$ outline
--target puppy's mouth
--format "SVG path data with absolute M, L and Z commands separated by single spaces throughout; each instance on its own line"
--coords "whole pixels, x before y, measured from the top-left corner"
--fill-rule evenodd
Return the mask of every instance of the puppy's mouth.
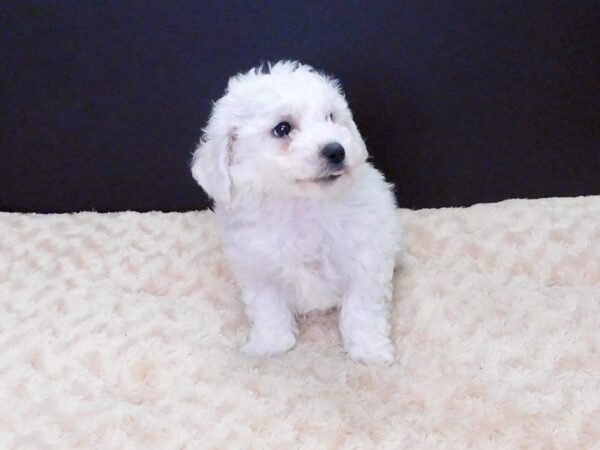
M 343 176 L 346 172 L 346 170 L 337 170 L 339 171 L 331 172 L 327 173 L 319 177 L 308 179 L 302 180 L 298 180 L 298 182 L 305 183 L 307 182 L 321 184 L 330 184 L 334 182 L 339 178 Z
M 332 174 L 318 178 L 316 178 L 312 181 L 319 183 L 331 183 L 343 175 L 341 174 Z

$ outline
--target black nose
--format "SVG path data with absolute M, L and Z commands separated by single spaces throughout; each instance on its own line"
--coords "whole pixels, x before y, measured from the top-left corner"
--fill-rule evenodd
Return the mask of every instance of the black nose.
M 345 151 L 343 146 L 337 142 L 333 142 L 325 145 L 322 149 L 322 153 L 323 157 L 327 159 L 327 161 L 333 164 L 340 164 L 344 160 L 345 156 Z

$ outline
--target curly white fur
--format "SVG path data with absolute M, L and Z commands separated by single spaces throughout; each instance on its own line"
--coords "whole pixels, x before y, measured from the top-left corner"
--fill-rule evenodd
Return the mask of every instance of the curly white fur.
M 390 363 L 395 356 L 390 337 L 390 303 L 395 258 L 400 248 L 400 225 L 391 186 L 367 160 L 368 153 L 337 81 L 297 62 L 284 61 L 230 78 L 225 96 L 217 101 L 192 163 L 193 176 L 214 201 L 224 252 L 240 286 L 251 328 L 244 351 L 251 354 L 274 354 L 287 351 L 295 345 L 297 334 L 295 315 L 340 306 L 340 328 L 346 350 L 353 359 L 367 363 Z M 345 150 L 344 168 L 334 170 L 322 154 L 322 147 L 331 142 L 340 143 Z M 289 123 L 292 129 L 288 136 L 278 137 L 272 131 L 281 122 Z

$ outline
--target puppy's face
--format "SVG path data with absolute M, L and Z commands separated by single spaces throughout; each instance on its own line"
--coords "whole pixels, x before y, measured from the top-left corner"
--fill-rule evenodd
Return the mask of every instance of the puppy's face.
M 218 202 L 228 203 L 234 198 L 247 193 L 272 197 L 332 197 L 344 191 L 352 181 L 353 171 L 365 162 L 368 155 L 363 141 L 354 122 L 350 111 L 336 81 L 317 73 L 310 67 L 291 62 L 281 62 L 272 66 L 269 71 L 257 69 L 230 79 L 226 94 L 216 102 L 200 145 L 194 155 L 192 170 L 195 178 L 207 193 Z

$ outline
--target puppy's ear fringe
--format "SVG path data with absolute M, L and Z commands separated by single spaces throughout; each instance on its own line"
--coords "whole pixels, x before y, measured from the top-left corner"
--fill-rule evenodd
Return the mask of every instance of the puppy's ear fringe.
M 193 155 L 191 167 L 193 177 L 206 193 L 210 197 L 217 203 L 224 204 L 229 204 L 231 197 L 231 181 L 229 173 L 230 157 L 230 149 L 231 143 L 229 134 L 215 138 L 208 135 L 204 134 L 200 142 Z

